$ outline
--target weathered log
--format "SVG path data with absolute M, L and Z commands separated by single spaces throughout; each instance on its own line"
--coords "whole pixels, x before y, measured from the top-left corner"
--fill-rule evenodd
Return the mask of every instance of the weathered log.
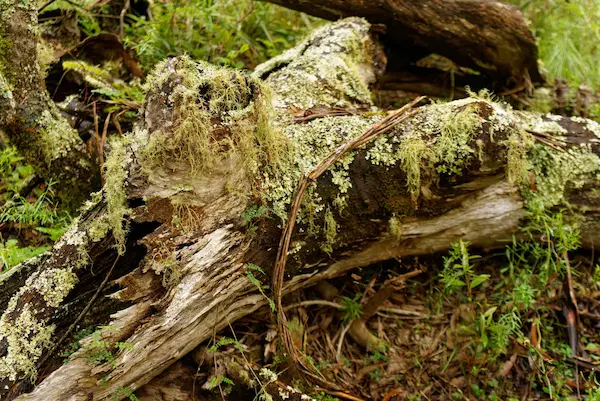
M 463 67 L 469 67 L 488 76 L 488 87 L 494 82 L 506 88 L 518 87 L 524 84 L 537 83 L 544 81 L 537 66 L 537 48 L 535 40 L 521 12 L 515 7 L 498 0 L 460 0 L 451 2 L 440 0 L 415 1 L 405 0 L 378 0 L 374 1 L 356 0 L 264 0 L 286 7 L 330 20 L 353 16 L 364 17 L 372 24 L 384 24 L 386 28 L 385 38 L 389 40 L 394 50 L 390 53 L 401 54 L 398 58 L 406 64 L 411 61 L 410 53 L 416 53 L 421 56 L 433 53 L 445 56 Z
M 151 78 L 141 121 L 123 142 L 113 142 L 103 192 L 96 194 L 71 228 L 49 253 L 27 264 L 0 282 L 0 291 L 17 288 L 12 280 L 22 280 L 24 268 L 31 272 L 25 283 L 8 302 L 0 321 L 0 370 L 2 399 L 43 400 L 117 400 L 142 387 L 219 330 L 268 303 L 248 275 L 254 264 L 272 270 L 280 234 L 298 179 L 341 144 L 360 134 L 386 115 L 372 107 L 368 88 L 383 68 L 380 47 L 369 35 L 369 24 L 353 17 L 319 29 L 304 43 L 258 68 L 252 77 L 178 57 L 161 64 Z M 420 107 L 411 118 L 345 157 L 310 188 L 299 215 L 284 292 L 288 293 L 363 265 L 400 256 L 425 254 L 445 249 L 460 238 L 484 247 L 499 246 L 517 230 L 526 213 L 525 205 L 534 201 L 546 208 L 568 207 L 579 222 L 584 245 L 591 245 L 599 227 L 599 126 L 590 120 L 514 112 L 487 99 L 472 98 Z M 95 323 L 111 326 L 84 340 L 84 346 L 59 367 L 51 343 L 61 339 L 95 293 L 102 295 L 112 292 L 111 298 L 97 297 Z M 32 390 L 26 379 L 42 372 L 45 378 Z M 100 352 L 111 354 L 110 360 L 89 361 Z M 262 215 L 260 204 L 271 209 L 270 219 Z M 101 286 L 106 279 L 114 280 L 112 286 Z M 116 349 L 116 341 L 130 344 Z
M 12 142 L 29 163 L 35 167 L 36 173 L 49 181 L 54 181 L 67 200 L 76 205 L 87 198 L 92 190 L 93 184 L 99 182 L 98 171 L 78 134 L 61 115 L 45 88 L 44 77 L 41 69 L 38 50 L 45 51 L 38 39 L 39 31 L 37 24 L 37 3 L 33 1 L 4 1 L 0 7 L 0 129 L 4 130 Z

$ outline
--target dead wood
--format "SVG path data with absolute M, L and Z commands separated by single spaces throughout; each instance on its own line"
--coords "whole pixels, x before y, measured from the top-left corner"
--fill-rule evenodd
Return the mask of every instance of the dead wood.
M 0 280 L 0 292 L 8 301 L 0 321 L 0 370 L 3 400 L 104 400 L 125 397 L 125 393 L 141 389 L 223 327 L 269 303 L 254 279 L 263 277 L 257 267 L 272 275 L 281 233 L 298 182 L 335 150 L 384 121 L 387 115 L 373 108 L 371 113 L 326 116 L 308 121 L 293 121 L 300 111 L 317 107 L 359 110 L 372 106 L 369 88 L 381 71 L 381 48 L 369 35 L 369 24 L 353 17 L 319 29 L 308 41 L 259 67 L 252 77 L 238 75 L 181 57 L 162 63 L 155 72 L 139 124 L 120 146 L 116 143 L 108 162 L 104 191 L 95 195 L 71 228 L 49 253 L 20 266 Z M 470 98 L 448 103 L 424 105 L 375 140 L 353 149 L 308 186 L 305 201 L 300 204 L 281 291 L 283 295 L 361 266 L 401 256 L 443 251 L 460 238 L 480 247 L 497 247 L 519 230 L 529 202 L 542 202 L 547 209 L 567 207 L 579 224 L 583 245 L 592 246 L 600 224 L 598 203 L 599 125 L 584 119 L 515 112 L 488 99 Z M 187 123 L 202 124 L 202 116 L 188 112 L 212 111 L 209 140 L 219 144 L 212 167 L 194 170 L 196 153 L 183 142 L 175 142 L 180 152 L 148 156 L 154 141 L 181 141 L 176 131 Z M 84 345 L 62 366 L 60 357 L 41 358 L 81 315 L 113 265 L 110 284 L 84 319 L 110 327 L 83 341 Z M 534 141 L 528 131 L 542 133 L 560 146 Z M 223 88 L 236 97 L 235 105 L 219 103 Z M 239 145 L 246 139 L 265 154 L 257 156 Z M 109 351 L 112 359 L 89 362 L 98 351 Z M 282 159 L 269 159 L 268 151 L 275 142 Z M 271 209 L 270 219 L 257 212 L 259 204 Z M 30 378 L 37 373 L 40 379 L 32 389 Z M 270 127 L 272 136 L 264 136 L 266 122 Z M 117 340 L 130 346 L 116 348 Z

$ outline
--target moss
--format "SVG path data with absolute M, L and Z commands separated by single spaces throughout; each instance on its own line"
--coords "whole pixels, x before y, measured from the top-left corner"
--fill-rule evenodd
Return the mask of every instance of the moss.
M 113 84 L 114 79 L 110 73 L 97 66 L 94 66 L 84 61 L 78 60 L 66 60 L 62 62 L 62 66 L 65 71 L 72 71 L 76 72 L 83 77 L 84 80 L 91 86 L 98 89 L 115 90 L 115 86 Z
M 550 89 L 543 87 L 541 88 L 536 88 L 530 102 L 528 109 L 532 111 L 535 111 L 543 113 L 550 113 L 554 107 L 554 100 Z

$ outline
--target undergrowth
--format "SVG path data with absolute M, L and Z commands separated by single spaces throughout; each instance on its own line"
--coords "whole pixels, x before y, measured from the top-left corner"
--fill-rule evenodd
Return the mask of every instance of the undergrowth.
M 153 18 L 134 17 L 126 29 L 125 43 L 135 50 L 144 67 L 148 70 L 159 61 L 169 56 L 187 54 L 193 59 L 239 68 L 252 68 L 292 46 L 310 30 L 320 23 L 317 19 L 276 5 L 248 0 L 179 0 L 168 2 L 152 2 L 150 8 Z
M 600 43 L 600 3 L 595 0 L 508 0 L 512 3 L 520 7 L 530 22 L 531 27 L 538 40 L 539 55 L 551 78 L 562 78 L 576 85 L 585 84 L 597 91 L 600 84 L 600 66 L 597 59 L 598 47 Z
M 23 159 L 12 146 L 2 141 L 3 147 L 0 151 L 0 272 L 11 268 L 16 265 L 49 249 L 51 244 L 58 239 L 66 229 L 71 220 L 69 213 L 61 209 L 54 192 L 52 182 L 35 186 L 25 197 L 20 194 L 21 189 L 35 178 L 33 168 L 29 165 L 24 163 Z

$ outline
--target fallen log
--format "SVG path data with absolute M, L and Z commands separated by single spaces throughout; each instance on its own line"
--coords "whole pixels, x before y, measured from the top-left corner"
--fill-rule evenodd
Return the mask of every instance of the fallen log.
M 516 7 L 497 0 L 464 0 L 452 1 L 430 0 L 417 2 L 408 0 L 379 0 L 375 1 L 353 0 L 264 0 L 289 8 L 330 20 L 353 16 L 363 17 L 373 24 L 383 24 L 386 28 L 384 37 L 390 44 L 399 64 L 406 66 L 431 53 L 439 54 L 448 58 L 460 66 L 468 67 L 487 76 L 487 87 L 497 84 L 497 90 L 544 82 L 537 64 L 537 45 L 523 15 Z
M 140 122 L 124 140 L 111 143 L 103 190 L 92 197 L 73 226 L 49 252 L 0 277 L 0 293 L 7 299 L 0 322 L 0 395 L 6 400 L 119 400 L 147 384 L 220 329 L 272 302 L 257 278 L 272 273 L 281 232 L 299 180 L 336 149 L 384 119 L 388 113 L 373 108 L 368 87 L 380 74 L 385 61 L 378 43 L 370 36 L 368 22 L 354 17 L 320 28 L 304 43 L 261 66 L 251 76 L 178 57 L 162 62 L 148 81 L 149 89 Z M 461 238 L 482 247 L 497 247 L 517 232 L 531 203 L 547 209 L 567 208 L 580 227 L 582 244 L 592 247 L 599 224 L 600 127 L 591 120 L 513 111 L 484 97 L 416 107 L 410 117 L 342 158 L 309 187 L 298 213 L 282 293 L 289 293 L 355 268 L 395 257 L 442 251 Z M 86 320 L 100 327 L 64 365 L 57 353 L 76 325 Z

